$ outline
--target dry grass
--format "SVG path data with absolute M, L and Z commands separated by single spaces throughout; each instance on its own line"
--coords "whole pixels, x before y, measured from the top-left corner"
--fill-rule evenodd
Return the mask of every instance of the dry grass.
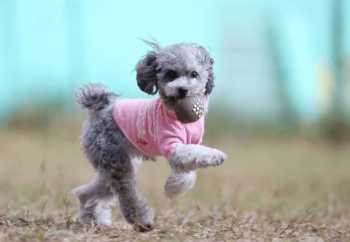
M 92 169 L 83 158 L 78 145 L 78 129 L 70 127 L 65 130 L 58 124 L 39 132 L 24 130 L 0 130 L 0 241 L 276 241 L 350 241 L 350 146 L 333 147 L 320 142 L 312 142 L 301 139 L 233 139 L 211 140 L 207 142 L 223 149 L 228 153 L 230 158 L 222 167 L 200 171 L 198 183 L 190 193 L 175 201 L 166 200 L 162 192 L 162 187 L 169 170 L 165 161 L 149 162 L 142 167 L 140 180 L 142 188 L 151 205 L 157 209 L 156 229 L 149 233 L 142 234 L 134 232 L 124 221 L 116 209 L 115 214 L 115 222 L 112 229 L 100 229 L 93 227 L 83 227 L 75 223 L 76 202 L 69 192 L 72 188 L 89 180 L 93 175 Z

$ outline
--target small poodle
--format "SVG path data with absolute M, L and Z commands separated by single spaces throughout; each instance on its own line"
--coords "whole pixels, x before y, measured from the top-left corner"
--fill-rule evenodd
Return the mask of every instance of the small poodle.
M 194 186 L 196 179 L 196 169 L 221 165 L 226 158 L 226 154 L 219 150 L 201 145 L 204 129 L 204 116 L 192 123 L 184 123 L 179 121 L 174 114 L 174 107 L 177 101 L 189 96 L 200 95 L 205 97 L 205 113 L 207 113 L 207 100 L 214 87 L 213 60 L 205 48 L 193 43 L 183 43 L 162 47 L 155 43 L 147 42 L 152 48 L 136 66 L 137 78 L 137 83 L 140 89 L 148 94 L 155 95 L 158 91 L 160 97 L 152 99 L 125 99 L 99 85 L 93 84 L 82 87 L 76 94 L 77 102 L 84 108 L 88 110 L 88 116 L 82 127 L 81 142 L 85 155 L 95 169 L 97 174 L 94 180 L 73 190 L 80 202 L 79 221 L 83 223 L 89 223 L 93 222 L 101 226 L 111 226 L 111 206 L 118 200 L 121 211 L 128 223 L 132 224 L 137 231 L 145 232 L 154 229 L 154 213 L 145 200 L 138 189 L 136 175 L 138 167 L 144 160 L 153 159 L 157 156 L 164 156 L 169 162 L 171 173 L 164 186 L 166 196 L 172 198 L 188 191 Z

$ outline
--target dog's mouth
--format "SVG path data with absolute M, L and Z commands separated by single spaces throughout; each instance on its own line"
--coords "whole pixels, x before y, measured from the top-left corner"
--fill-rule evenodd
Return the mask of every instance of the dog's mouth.
M 162 96 L 162 98 L 165 104 L 169 107 L 173 109 L 177 102 L 178 102 L 179 98 L 174 96 Z
M 166 95 L 166 93 L 162 91 L 159 92 L 162 99 L 164 103 L 170 110 L 174 110 L 175 107 L 179 102 L 180 101 L 193 96 L 201 96 L 205 95 L 205 90 L 203 90 L 203 91 L 195 93 L 191 93 L 187 92 L 185 93 L 179 92 L 178 95 Z
M 160 91 L 160 95 L 163 101 L 166 105 L 167 106 L 172 109 L 181 98 L 177 96 L 172 96 L 174 95 L 170 96 L 165 94 L 164 92 Z

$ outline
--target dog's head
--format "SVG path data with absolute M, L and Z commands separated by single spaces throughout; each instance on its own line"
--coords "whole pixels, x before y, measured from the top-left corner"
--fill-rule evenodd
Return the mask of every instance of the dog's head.
M 147 53 L 145 57 L 138 63 L 136 68 L 137 74 L 137 82 L 140 89 L 149 94 L 155 95 L 159 90 L 159 94 L 168 106 L 172 107 L 177 100 L 187 96 L 202 95 L 200 94 L 209 95 L 212 91 L 214 84 L 213 66 L 214 60 L 210 56 L 208 52 L 204 47 L 191 43 L 181 43 L 162 48 L 154 43 L 149 43 L 153 48 L 153 50 Z

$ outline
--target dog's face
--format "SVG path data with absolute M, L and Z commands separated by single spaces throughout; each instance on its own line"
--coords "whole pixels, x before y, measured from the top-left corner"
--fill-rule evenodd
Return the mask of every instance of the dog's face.
M 153 43 L 154 50 L 149 52 L 137 65 L 137 81 L 139 88 L 149 94 L 155 94 L 159 91 L 160 95 L 170 109 L 178 99 L 181 99 L 187 96 L 202 95 L 209 95 L 214 87 L 213 64 L 214 62 L 207 51 L 202 47 L 198 45 L 189 43 L 181 43 L 162 48 L 159 47 Z

